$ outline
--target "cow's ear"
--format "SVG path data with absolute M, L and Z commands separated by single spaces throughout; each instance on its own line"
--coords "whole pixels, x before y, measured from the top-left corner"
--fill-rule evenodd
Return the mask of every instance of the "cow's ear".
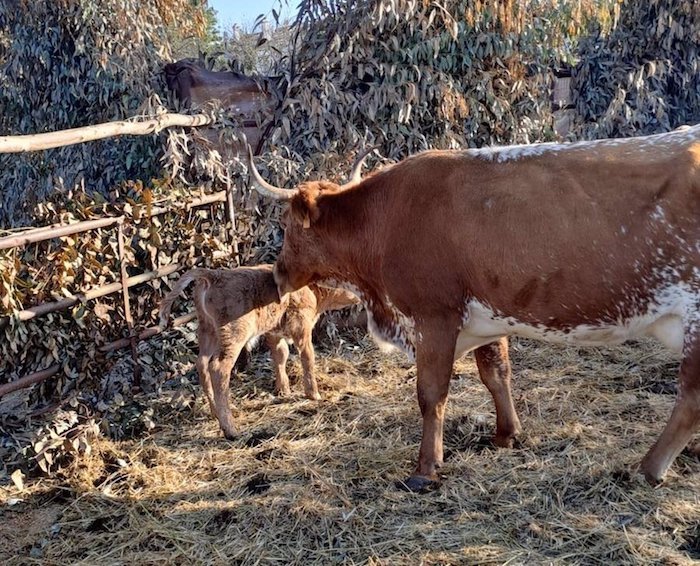
M 320 193 L 317 191 L 302 190 L 291 200 L 291 214 L 295 221 L 302 223 L 303 228 L 308 228 L 319 219 L 320 213 L 317 201 Z

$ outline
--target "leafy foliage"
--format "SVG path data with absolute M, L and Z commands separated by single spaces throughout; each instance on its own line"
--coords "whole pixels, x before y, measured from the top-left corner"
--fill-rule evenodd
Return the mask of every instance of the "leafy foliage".
M 581 11 L 576 22 L 557 17 L 558 2 L 534 2 L 455 0 L 440 3 L 411 0 L 306 0 L 300 3 L 295 53 L 290 61 L 288 98 L 281 109 L 277 127 L 272 136 L 272 147 L 289 146 L 302 155 L 324 160 L 329 151 L 356 150 L 365 137 L 382 146 L 383 154 L 396 159 L 429 147 L 462 147 L 498 143 L 528 142 L 552 139 L 549 67 L 569 55 L 567 39 L 581 32 L 594 15 L 592 8 Z
M 700 4 L 683 0 L 641 0 L 622 4 L 619 10 L 619 22 L 608 36 L 596 35 L 580 43 L 580 61 L 576 68 L 573 85 L 578 124 L 576 134 L 583 138 L 620 137 L 649 134 L 700 121 Z
M 197 6 L 186 0 L 103 0 L 10 0 L 0 3 L 0 134 L 11 135 L 40 133 L 122 119 L 147 111 L 151 94 L 164 92 L 158 74 L 169 54 L 169 45 L 165 32 L 167 21 L 174 21 L 173 9 Z M 111 187 L 124 180 L 149 179 L 159 172 L 159 143 L 156 137 L 113 139 L 41 152 L 0 155 L 0 226 L 16 226 L 28 222 L 34 207 L 55 190 L 66 192 L 78 187 L 106 195 Z M 194 18 L 189 28 L 196 28 L 198 20 Z

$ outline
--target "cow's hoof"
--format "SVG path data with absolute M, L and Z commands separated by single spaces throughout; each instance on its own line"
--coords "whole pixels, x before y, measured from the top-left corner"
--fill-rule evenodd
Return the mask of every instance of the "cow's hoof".
M 236 440 L 237 437 L 234 431 L 228 432 L 224 431 L 224 436 L 227 440 L 232 441 Z
M 306 393 L 306 397 L 310 400 L 318 401 L 321 400 L 321 397 L 319 393 L 317 392 L 313 393 Z
M 492 442 L 496 447 L 503 448 L 511 449 L 516 447 L 516 437 L 509 435 L 508 436 L 502 435 L 495 435 L 492 440 Z
M 411 476 L 403 481 L 397 481 L 396 485 L 400 490 L 418 493 L 428 493 L 436 490 L 440 488 L 441 484 L 440 480 L 434 480 L 421 476 Z
M 664 479 L 663 477 L 659 477 L 645 470 L 642 470 L 644 477 L 646 481 L 650 486 L 654 488 L 659 486 L 663 483 Z
M 652 487 L 657 487 L 663 483 L 664 479 L 664 474 L 659 472 L 656 466 L 650 465 L 648 459 L 643 459 L 639 467 L 639 470 L 643 475 L 647 483 Z

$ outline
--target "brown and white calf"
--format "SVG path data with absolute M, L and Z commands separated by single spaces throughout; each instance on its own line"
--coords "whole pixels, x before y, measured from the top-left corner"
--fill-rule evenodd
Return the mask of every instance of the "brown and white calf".
M 682 356 L 677 402 L 660 437 L 642 460 L 641 469 L 649 482 L 658 482 L 700 426 L 700 124 L 678 131 L 637 138 L 419 153 L 344 188 L 325 181 L 304 183 L 294 191 L 271 186 L 251 167 L 254 188 L 272 197 L 289 201 L 283 247 L 275 265 L 275 278 L 281 294 L 326 279 L 354 288 L 367 308 L 370 330 L 416 357 L 418 402 L 423 416 L 423 433 L 417 466 L 405 485 L 420 491 L 435 485 L 443 458 L 443 425 L 453 359 L 472 349 L 488 375 L 484 380 L 493 394 L 497 415 L 497 435 L 512 436 L 520 429 L 510 393 L 510 373 L 505 344 L 506 336 L 519 335 L 554 342 L 583 345 L 615 344 L 642 336 L 652 336 Z
M 235 435 L 235 428 L 229 402 L 229 382 L 232 369 L 243 348 L 262 335 L 270 349 L 276 377 L 275 388 L 277 393 L 284 396 L 292 394 L 286 369 L 289 352 L 287 340 L 291 340 L 299 350 L 302 364 L 305 395 L 311 399 L 320 399 L 314 372 L 315 355 L 312 340 L 312 331 L 321 314 L 326 311 L 342 308 L 359 302 L 355 296 L 346 291 L 315 286 L 305 286 L 280 298 L 275 283 L 271 265 L 261 265 L 253 267 L 241 267 L 234 269 L 193 269 L 183 275 L 161 302 L 160 313 L 161 326 L 165 328 L 174 301 L 192 282 L 196 282 L 194 296 L 198 325 L 199 352 L 197 366 L 200 382 L 209 402 L 212 413 L 218 420 L 226 438 L 232 439 Z

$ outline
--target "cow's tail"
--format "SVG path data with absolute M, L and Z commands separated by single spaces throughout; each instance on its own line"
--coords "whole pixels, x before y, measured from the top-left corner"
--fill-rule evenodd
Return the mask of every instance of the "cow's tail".
M 202 304 L 204 304 L 203 300 L 210 285 L 209 278 L 209 270 L 205 269 L 192 269 L 186 273 L 177 281 L 175 285 L 169 293 L 165 295 L 161 301 L 159 313 L 160 321 L 159 326 L 162 328 L 167 328 L 169 323 L 169 317 L 173 304 L 179 295 L 194 281 L 202 280 L 204 283 L 201 290 L 201 296 Z

